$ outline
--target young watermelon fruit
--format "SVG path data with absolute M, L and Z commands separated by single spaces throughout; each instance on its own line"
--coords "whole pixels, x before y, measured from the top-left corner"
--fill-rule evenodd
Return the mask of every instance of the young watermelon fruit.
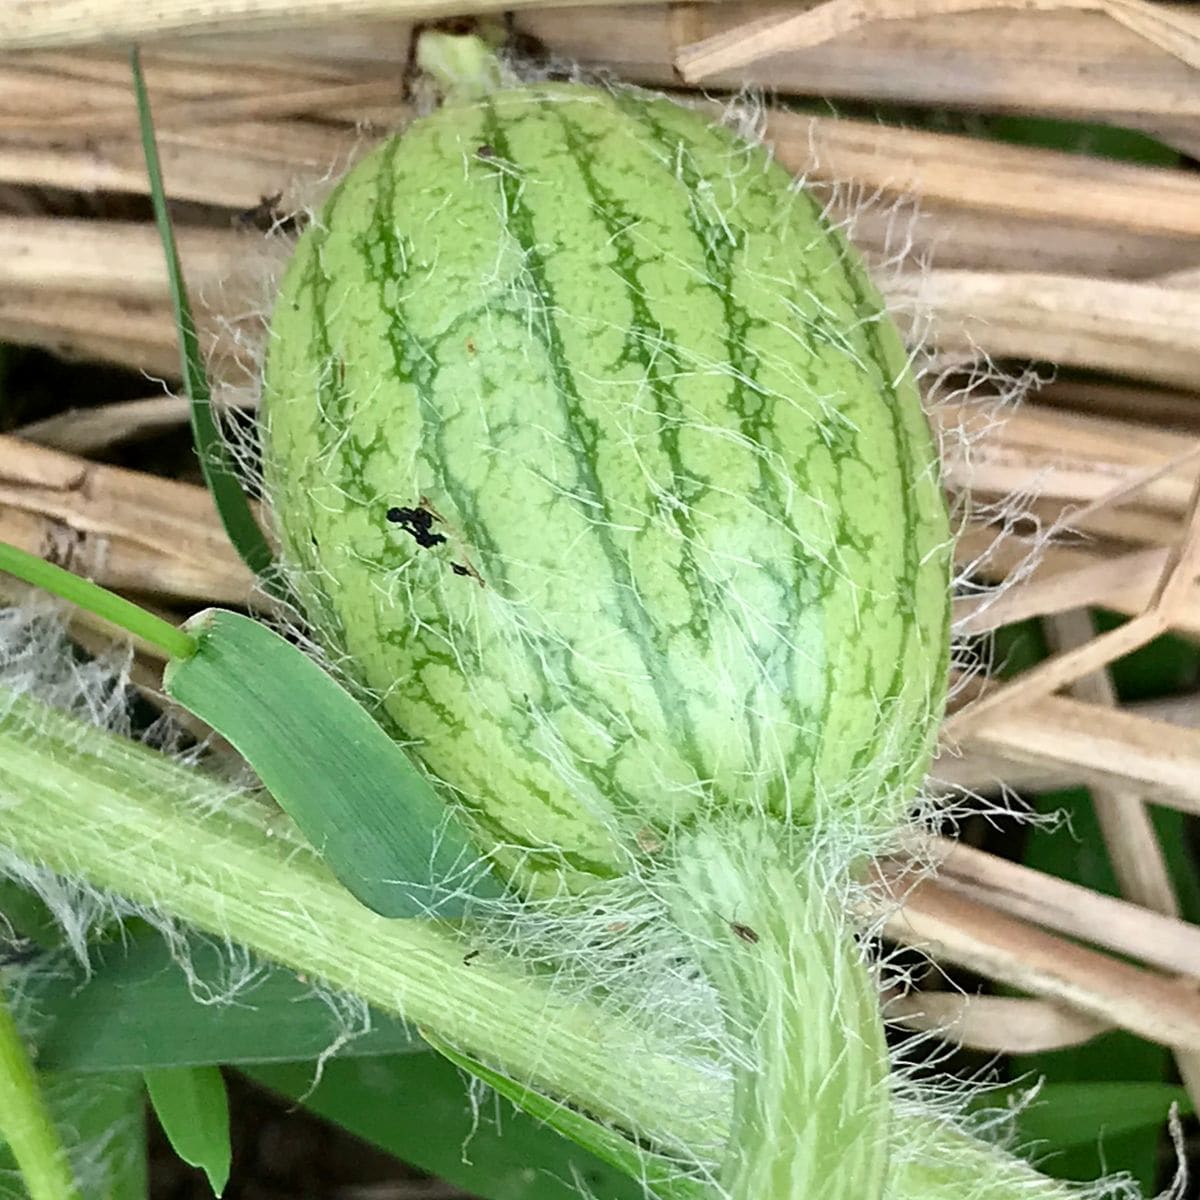
M 897 824 L 928 763 L 946 686 L 951 542 L 935 450 L 901 341 L 858 257 L 822 218 L 817 203 L 760 147 L 668 100 L 575 84 L 546 82 L 447 104 L 378 148 L 348 173 L 299 242 L 275 305 L 264 383 L 267 480 L 279 531 L 312 625 L 378 698 L 382 716 L 462 803 L 481 843 L 529 886 L 616 875 L 713 811 L 773 814 L 795 827 L 838 821 L 873 831 Z

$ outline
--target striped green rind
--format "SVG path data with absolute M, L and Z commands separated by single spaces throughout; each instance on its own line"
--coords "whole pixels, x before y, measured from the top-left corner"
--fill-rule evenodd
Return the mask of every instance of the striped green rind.
M 348 660 L 431 771 L 457 792 L 487 844 L 506 847 L 509 866 L 610 875 L 712 806 L 766 809 L 796 824 L 835 818 L 873 828 L 895 823 L 925 768 L 943 702 L 947 662 L 950 541 L 935 452 L 900 340 L 857 258 L 822 221 L 813 200 L 759 149 L 664 99 L 550 83 L 444 108 L 377 149 L 344 179 L 298 247 L 276 303 L 265 377 L 268 480 L 277 522 L 313 624 Z M 437 543 L 426 547 L 387 514 L 424 505 Z

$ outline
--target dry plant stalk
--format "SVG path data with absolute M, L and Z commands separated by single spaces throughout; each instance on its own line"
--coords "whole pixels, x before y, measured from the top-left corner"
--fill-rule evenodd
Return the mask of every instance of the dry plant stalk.
M 1165 265 L 1191 253 L 1200 259 L 1200 186 L 1180 172 L 1108 164 L 1075 155 L 1015 148 L 982 149 L 971 139 L 885 128 L 854 121 L 801 118 L 775 112 L 767 124 L 781 160 L 816 181 L 837 178 L 870 195 L 913 194 L 961 217 L 964 240 L 954 244 L 944 229 L 927 249 L 957 266 L 883 279 L 897 305 L 930 310 L 932 339 L 947 355 L 979 349 L 995 358 L 1018 357 L 1120 371 L 1162 384 L 1188 386 L 1200 371 L 1200 290 L 1177 275 L 1169 289 L 1158 282 Z M 169 328 L 155 323 L 146 299 L 161 297 L 164 284 L 151 229 L 10 219 L 0 227 L 0 240 L 11 252 L 0 257 L 0 278 L 14 289 L 0 306 L 0 334 L 95 355 L 111 344 L 118 359 L 170 374 Z M 164 131 L 169 189 L 177 197 L 247 207 L 263 196 L 290 195 L 298 175 L 321 175 L 354 150 L 354 140 L 307 121 L 216 121 Z M 134 139 L 105 138 L 86 150 L 53 146 L 66 127 L 87 135 L 97 116 L 80 101 L 53 116 L 55 129 L 38 142 L 0 145 L 0 176 L 75 188 L 143 189 L 144 183 Z M 1123 247 L 1131 233 L 1134 247 L 1112 263 L 1127 274 L 1099 281 L 1076 274 L 969 268 L 967 264 L 995 265 L 994 235 L 1027 218 L 1045 223 L 1026 260 L 1041 261 L 1071 231 L 1084 252 L 1098 241 Z M 186 231 L 185 257 L 197 281 L 216 278 L 243 252 L 232 233 Z M 117 295 L 127 308 L 116 328 L 87 303 L 30 296 L 26 290 L 56 286 L 68 293 Z M 866 217 L 867 245 L 882 257 L 895 222 L 875 220 L 875 246 Z M 175 64 L 168 74 L 177 93 L 191 94 L 186 67 Z M 1083 270 L 1088 258 L 1053 250 L 1066 267 Z M 1077 197 L 1084 190 L 1092 198 L 1086 219 L 1079 220 Z M 269 108 L 270 93 L 242 99 Z M 191 100 L 184 108 L 197 115 L 205 105 Z M 28 116 L 9 107 L 10 123 Z
M 886 922 L 886 934 L 900 943 L 927 950 L 936 960 L 955 964 L 1019 989 L 1060 1002 L 1100 1022 L 1120 1026 L 1154 1042 L 1191 1051 L 1200 1050 L 1200 1010 L 1194 985 L 1181 983 L 1156 972 L 1144 970 L 1050 934 L 955 893 L 928 879 L 905 892 L 905 906 Z
M 1091 796 L 1104 842 L 1122 893 L 1148 911 L 1178 917 L 1179 904 L 1171 881 L 1165 857 L 1141 795 L 1133 790 L 1093 785 Z M 1046 631 L 1051 648 L 1060 652 L 1084 644 L 1095 636 L 1094 622 L 1087 610 L 1076 610 L 1046 621 Z M 1101 671 L 1074 681 L 1071 694 L 1115 709 L 1118 695 L 1107 672 Z M 1175 1055 L 1180 1075 L 1194 1104 L 1200 1100 L 1200 1053 L 1179 1051 Z M 1181 962 L 1173 957 L 1166 962 L 1167 969 L 1181 970 Z
M 0 538 L 119 589 L 176 600 L 215 604 L 245 605 L 253 594 L 254 582 L 220 527 L 210 496 L 204 488 L 76 458 L 15 438 L 0 436 Z
M 890 1016 L 909 1029 L 937 1034 L 967 1048 L 995 1053 L 1032 1054 L 1077 1046 L 1113 1028 L 1109 1022 L 1081 1014 L 1049 1001 L 984 995 L 965 996 L 957 993 L 927 990 L 890 998 L 887 1010 Z
M 405 17 L 411 20 L 462 15 L 464 8 L 452 0 L 40 0 L 34 5 L 21 4 L 0 17 L 0 49 L 82 45 L 119 41 L 148 40 L 168 34 L 271 29 L 318 24 L 345 17 Z M 471 0 L 466 11 L 479 13 L 501 11 L 512 6 L 507 0 Z M 523 0 L 527 6 L 543 0 Z
M 684 80 L 693 84 L 720 73 L 738 70 L 764 58 L 799 48 L 815 47 L 874 22 L 950 15 L 982 9 L 1016 9 L 1024 12 L 1073 10 L 1103 13 L 1191 67 L 1200 67 L 1200 21 L 1192 14 L 1167 10 L 1146 0 L 826 0 L 798 14 L 765 17 L 680 50 L 674 62 Z
M 17 432 L 21 438 L 51 448 L 85 456 L 188 424 L 191 406 L 184 396 L 161 395 L 142 399 L 101 404 L 90 408 L 74 409 L 25 425 Z
M 950 739 L 961 735 L 964 730 L 978 731 L 988 716 L 999 717 L 1001 710 L 1020 709 L 1134 651 L 1171 627 L 1173 615 L 1190 603 L 1196 578 L 1200 571 L 1200 477 L 1177 545 L 1168 549 L 1153 592 L 1144 611 L 1127 624 L 1075 648 L 1058 653 L 967 709 L 960 710 L 948 718 L 944 732 Z M 1163 745 L 1164 779 L 1170 776 L 1174 749 Z M 1131 731 L 1130 746 L 1132 757 L 1137 757 L 1137 733 Z M 1153 756 L 1153 743 L 1143 749 Z M 1187 751 L 1183 748 L 1180 764 L 1187 759 Z M 1176 775 L 1176 783 L 1186 782 Z M 1004 719 L 1013 720 L 1010 712 Z

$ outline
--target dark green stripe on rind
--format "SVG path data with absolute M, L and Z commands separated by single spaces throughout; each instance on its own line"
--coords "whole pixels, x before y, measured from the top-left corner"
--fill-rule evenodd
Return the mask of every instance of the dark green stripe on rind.
M 835 812 L 892 823 L 925 765 L 943 698 L 948 640 L 949 539 L 933 449 L 899 339 L 855 256 L 763 153 L 669 102 L 565 84 L 503 92 L 478 105 L 443 109 L 378 150 L 347 177 L 320 221 L 302 240 L 277 302 L 267 366 L 269 472 L 278 520 L 312 606 L 396 725 L 470 809 L 485 840 L 512 846 L 510 861 L 601 874 L 620 869 L 622 852 L 715 803 L 763 806 L 805 822 Z M 424 547 L 387 513 L 426 504 L 439 541 Z

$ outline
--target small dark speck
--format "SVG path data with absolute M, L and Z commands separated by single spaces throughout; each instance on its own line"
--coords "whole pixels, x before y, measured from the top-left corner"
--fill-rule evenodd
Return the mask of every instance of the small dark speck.
M 756 931 L 747 925 L 736 922 L 731 922 L 730 925 L 733 932 L 742 940 L 750 944 L 757 944 L 760 940 L 759 935 Z
M 471 573 L 468 567 L 459 563 L 451 563 L 451 568 L 454 573 L 459 576 L 467 576 Z
M 431 528 L 435 517 L 427 508 L 391 507 L 386 514 L 386 519 L 390 522 L 398 525 L 412 536 L 421 548 L 430 548 L 447 541 L 446 537 L 439 533 L 434 533 Z
M 463 956 L 463 965 L 467 965 L 480 955 L 481 951 L 478 949 L 472 949 Z
M 478 157 L 485 160 L 494 158 L 496 154 L 495 150 L 490 144 L 482 144 L 477 148 L 476 153 Z

